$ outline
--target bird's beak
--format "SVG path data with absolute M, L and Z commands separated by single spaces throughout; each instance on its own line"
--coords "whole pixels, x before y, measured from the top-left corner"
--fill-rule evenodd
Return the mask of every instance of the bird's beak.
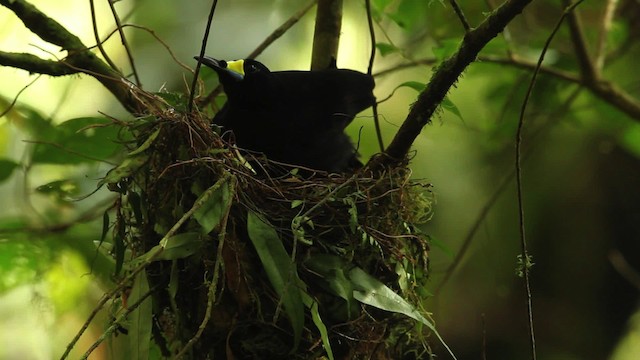
M 242 81 L 244 77 L 244 60 L 229 61 L 219 60 L 206 56 L 202 57 L 194 56 L 194 59 L 199 60 L 203 64 L 211 68 L 215 71 L 221 76 L 229 77 L 236 81 Z

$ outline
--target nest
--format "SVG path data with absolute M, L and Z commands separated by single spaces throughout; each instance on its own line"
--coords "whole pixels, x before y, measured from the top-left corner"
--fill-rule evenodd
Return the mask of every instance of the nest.
M 164 355 L 171 356 L 193 337 L 200 327 L 204 329 L 192 351 L 196 358 L 225 354 L 238 358 L 324 358 L 329 340 L 335 358 L 416 358 L 429 349 L 416 323 L 405 316 L 357 303 L 357 308 L 331 290 L 319 259 L 338 259 L 345 269 L 358 268 L 412 303 L 419 304 L 425 299 L 424 285 L 428 277 L 428 237 L 420 233 L 418 226 L 430 220 L 432 200 L 430 184 L 413 180 L 405 163 L 375 173 L 366 167 L 352 174 L 327 174 L 270 162 L 257 154 L 242 152 L 224 140 L 203 113 L 186 114 L 164 111 L 132 123 L 129 128 L 134 137 L 132 154 L 145 157 L 126 175 L 107 182 L 124 196 L 118 211 L 118 222 L 126 225 L 127 243 L 133 254 L 147 254 L 197 202 L 202 193 L 224 179 L 233 184 L 220 223 L 208 233 L 200 236 L 197 249 L 171 261 L 151 261 L 147 270 L 150 286 L 160 289 L 154 298 L 154 340 Z M 305 312 L 304 326 L 298 344 L 294 343 L 287 305 L 274 287 L 250 240 L 246 219 L 254 213 L 277 235 L 304 287 L 304 292 L 318 307 L 327 334 L 321 334 L 312 313 Z M 178 234 L 201 231 L 202 225 L 191 218 L 179 228 Z M 146 199 L 145 208 L 137 209 L 134 198 Z

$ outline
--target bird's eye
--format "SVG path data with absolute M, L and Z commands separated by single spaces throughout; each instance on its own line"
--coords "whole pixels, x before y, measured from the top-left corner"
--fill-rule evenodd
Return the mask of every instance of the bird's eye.
M 249 73 L 253 73 L 258 72 L 258 67 L 254 64 L 250 64 L 248 70 Z

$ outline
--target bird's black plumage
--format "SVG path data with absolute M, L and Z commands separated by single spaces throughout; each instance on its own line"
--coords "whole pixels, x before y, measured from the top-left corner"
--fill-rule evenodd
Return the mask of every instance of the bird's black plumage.
M 344 130 L 358 113 L 374 104 L 375 100 L 373 93 L 374 82 L 372 76 L 351 70 L 333 68 L 317 71 L 282 71 L 272 72 L 257 60 L 249 59 L 230 62 L 204 57 L 199 60 L 216 71 L 229 100 L 212 121 L 233 132 L 238 146 L 245 149 L 264 153 L 269 159 L 294 165 L 332 172 L 345 172 L 358 166 L 359 162 L 355 148 Z

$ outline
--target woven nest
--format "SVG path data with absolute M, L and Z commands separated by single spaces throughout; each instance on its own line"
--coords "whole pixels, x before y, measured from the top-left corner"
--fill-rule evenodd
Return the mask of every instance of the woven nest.
M 247 213 L 258 214 L 277 234 L 307 286 L 306 292 L 319 303 L 336 358 L 394 358 L 412 353 L 417 357 L 428 348 L 420 336 L 410 335 L 417 328 L 411 319 L 361 305 L 359 311 L 343 316 L 334 316 L 344 305 L 344 301 L 327 290 L 315 272 L 304 262 L 315 255 L 330 256 L 363 270 L 415 305 L 425 299 L 424 285 L 428 277 L 428 238 L 420 233 L 417 226 L 430 220 L 432 200 L 429 184 L 411 179 L 411 171 L 404 164 L 375 173 L 364 168 L 352 174 L 326 174 L 270 162 L 259 155 L 241 151 L 223 140 L 208 118 L 199 113 L 186 115 L 172 111 L 164 111 L 130 125 L 136 149 L 145 148 L 146 159 L 131 175 L 110 186 L 147 200 L 147 207 L 138 214 L 130 202 L 123 201 L 119 210 L 119 221 L 128 224 L 129 245 L 134 254 L 143 254 L 158 244 L 159 239 L 192 207 L 200 193 L 223 178 L 233 178 L 235 189 L 224 228 L 219 226 L 203 237 L 201 250 L 179 260 L 179 286 L 174 303 L 166 300 L 166 293 L 154 298 L 158 332 L 163 334 L 160 347 L 165 355 L 173 353 L 171 343 L 186 342 L 201 325 L 207 306 L 207 290 L 212 281 L 217 281 L 213 313 L 201 338 L 208 337 L 193 348 L 195 352 L 219 356 L 223 352 L 238 358 L 291 358 L 291 331 L 279 299 L 247 237 Z M 313 327 L 311 316 L 306 313 L 305 328 L 295 358 L 322 358 L 321 334 Z M 159 260 L 148 267 L 150 285 L 166 288 L 174 279 L 172 264 Z M 212 279 L 216 264 L 223 262 L 221 280 Z M 189 232 L 199 225 L 190 220 L 181 227 L 180 232 Z M 225 240 L 221 260 L 216 249 L 221 240 L 220 231 L 224 231 Z M 178 314 L 176 310 L 192 309 L 188 315 Z

